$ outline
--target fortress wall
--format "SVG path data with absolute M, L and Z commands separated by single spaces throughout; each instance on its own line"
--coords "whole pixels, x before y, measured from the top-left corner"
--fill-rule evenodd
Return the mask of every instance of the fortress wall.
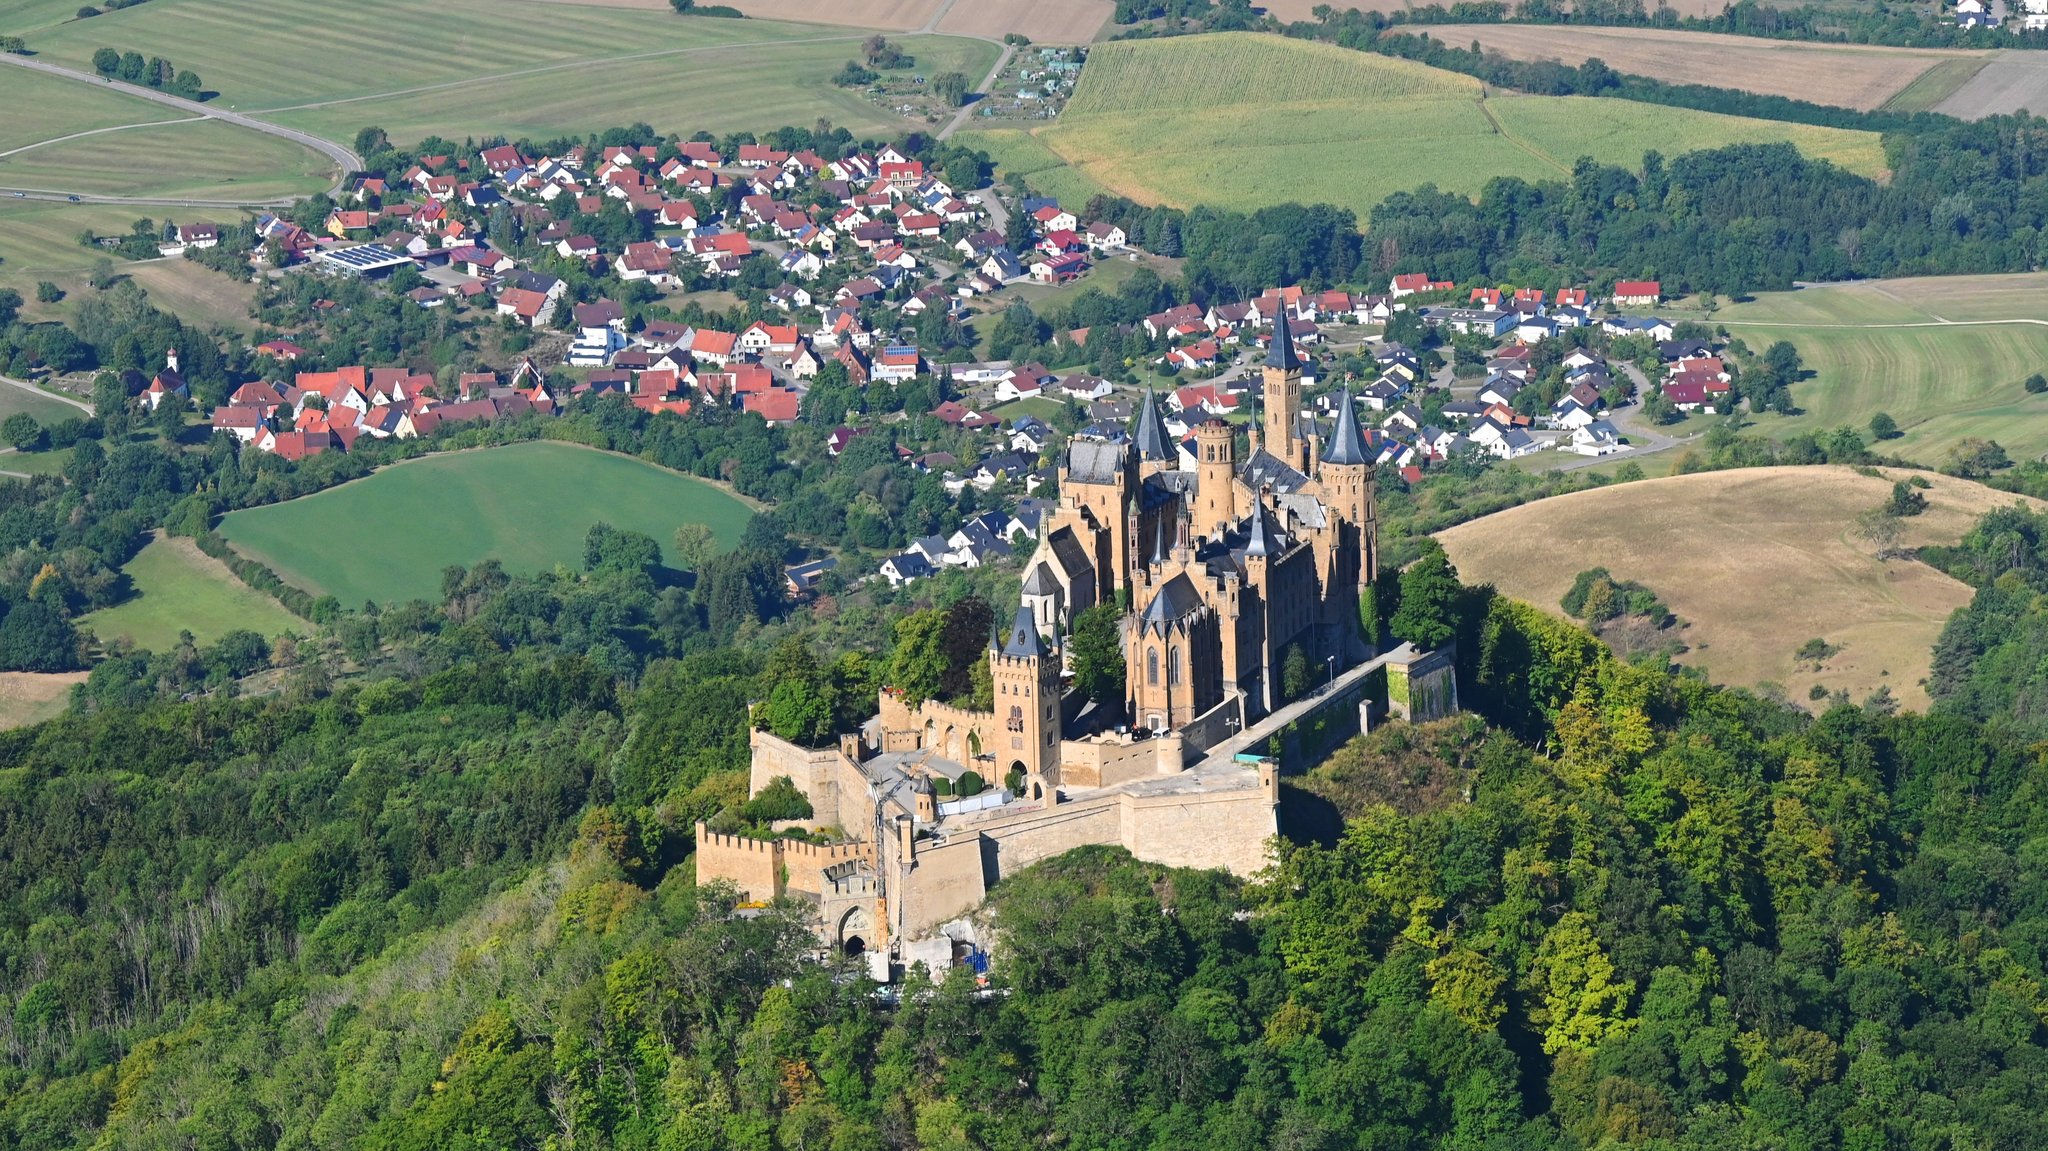
M 749 794 L 757 794 L 776 777 L 785 776 L 810 800 L 814 813 L 808 823 L 811 827 L 844 826 L 839 802 L 841 793 L 839 768 L 846 760 L 839 748 L 808 749 L 780 738 L 769 732 L 755 730 L 750 732 L 751 756 Z
M 839 863 L 869 856 L 869 847 L 864 844 L 840 844 L 825 846 L 788 840 L 776 842 L 781 851 L 780 863 L 787 868 L 786 886 L 788 890 L 820 895 L 830 886 L 823 876 L 824 869 Z
M 1059 783 L 1077 788 L 1100 788 L 1181 770 L 1183 766 L 1182 739 L 1176 734 L 1127 742 L 1111 741 L 1063 741 L 1060 748 Z
M 915 937 L 978 906 L 987 895 L 982 840 L 978 835 L 962 835 L 938 846 L 919 842 L 909 880 L 903 892 L 903 923 L 906 936 Z
M 1219 867 L 1246 878 L 1267 865 L 1268 840 L 1277 834 L 1277 800 L 1264 786 L 1235 791 L 1180 796 L 1120 797 L 1121 843 L 1137 858 L 1171 866 L 1201 868 Z
M 713 833 L 701 821 L 696 824 L 696 849 L 694 857 L 697 884 L 702 885 L 719 880 L 730 880 L 738 887 L 748 902 L 766 902 L 780 894 L 781 843 Z

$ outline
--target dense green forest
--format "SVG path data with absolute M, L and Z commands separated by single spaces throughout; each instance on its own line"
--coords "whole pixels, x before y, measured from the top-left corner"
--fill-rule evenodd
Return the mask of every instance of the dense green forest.
M 1478 589 L 1448 590 L 1434 609 L 1457 638 L 1462 692 L 1477 714 L 1422 728 L 1387 727 L 1287 781 L 1288 840 L 1273 871 L 1253 883 L 1141 864 L 1112 849 L 1083 850 L 1005 882 L 992 905 L 1002 938 L 991 991 L 960 975 L 896 1002 L 809 961 L 800 907 L 751 912 L 690 881 L 688 826 L 744 799 L 745 698 L 763 698 L 791 669 L 728 651 L 658 661 L 629 689 L 584 657 L 517 650 L 426 675 L 329 684 L 300 674 L 274 695 L 107 706 L 0 738 L 0 1041 L 0 1147 L 443 1148 L 1571 1147 L 2027 1147 L 2048 1069 L 2042 915 L 2034 898 L 2047 778 L 2035 721 L 1888 715 L 1840 705 L 1819 718 L 1653 666 L 1623 665 L 1580 629 Z M 1982 563 L 2016 527 L 1993 519 L 1945 563 Z

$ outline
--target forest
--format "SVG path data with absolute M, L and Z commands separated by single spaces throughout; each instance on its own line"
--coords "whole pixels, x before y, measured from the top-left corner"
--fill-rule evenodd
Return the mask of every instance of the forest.
M 1431 551 L 1381 607 L 1401 628 L 1441 627 L 1456 636 L 1461 694 L 1475 713 L 1417 729 L 1395 724 L 1288 774 L 1276 865 L 1253 882 L 1138 863 L 1117 849 L 1084 849 L 1004 881 L 991 907 L 1001 940 L 987 990 L 964 970 L 892 998 L 809 958 L 800 905 L 751 910 L 689 879 L 692 821 L 745 806 L 745 708 L 791 670 L 732 649 L 656 661 L 630 686 L 580 656 L 517 648 L 428 674 L 326 683 L 298 675 L 268 698 L 211 697 L 102 707 L 0 738 L 0 1147 L 635 1148 L 1419 1148 L 2030 1147 L 2048 1078 L 2048 921 L 2036 899 L 2048 790 L 2037 719 L 1896 715 L 1841 705 L 1818 717 L 1654 665 L 1623 664 L 1580 628 L 1468 586 Z M 1980 562 L 2008 529 L 1990 524 L 1953 562 Z

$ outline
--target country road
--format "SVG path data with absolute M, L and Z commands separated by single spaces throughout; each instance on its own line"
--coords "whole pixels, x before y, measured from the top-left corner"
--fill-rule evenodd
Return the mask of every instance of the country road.
M 337 190 L 348 172 L 361 168 L 362 159 L 345 146 L 319 136 L 135 84 L 107 80 L 92 74 L 16 54 L 0 54 L 0 62 L 108 89 L 175 109 L 199 118 L 212 119 L 297 143 L 325 156 L 334 164 Z M 247 201 L 228 201 L 75 195 L 58 190 L 0 188 L 1 192 L 20 198 L 88 203 L 179 206 L 237 206 Z M 290 203 L 289 199 L 266 203 Z
M 90 414 L 94 411 L 91 405 L 68 396 L 42 389 L 28 382 L 0 374 L 0 385 L 10 386 L 76 407 Z

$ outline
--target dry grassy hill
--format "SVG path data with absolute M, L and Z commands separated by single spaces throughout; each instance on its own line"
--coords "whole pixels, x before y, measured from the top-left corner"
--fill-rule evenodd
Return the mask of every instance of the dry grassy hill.
M 1910 559 L 1881 562 L 1855 531 L 1856 516 L 1887 499 L 1892 480 L 1861 475 L 1846 467 L 1784 467 L 1708 473 L 1635 482 L 1540 501 L 1452 528 L 1438 536 L 1467 583 L 1491 582 L 1503 592 L 1562 616 L 1559 601 L 1578 572 L 1598 566 L 1654 589 L 1687 626 L 1682 636 L 1691 649 L 1680 662 L 1705 667 L 1717 682 L 1748 686 L 1774 680 L 1802 704 L 1815 682 L 1859 700 L 1883 684 L 1909 709 L 1924 709 L 1931 647 L 1950 614 L 1971 597 L 1968 586 Z M 1904 522 L 1900 547 L 1956 542 L 1982 512 L 2021 499 L 1974 483 L 1930 474 L 1927 511 Z M 1819 673 L 1793 659 L 1799 645 L 1816 636 L 1843 649 Z

